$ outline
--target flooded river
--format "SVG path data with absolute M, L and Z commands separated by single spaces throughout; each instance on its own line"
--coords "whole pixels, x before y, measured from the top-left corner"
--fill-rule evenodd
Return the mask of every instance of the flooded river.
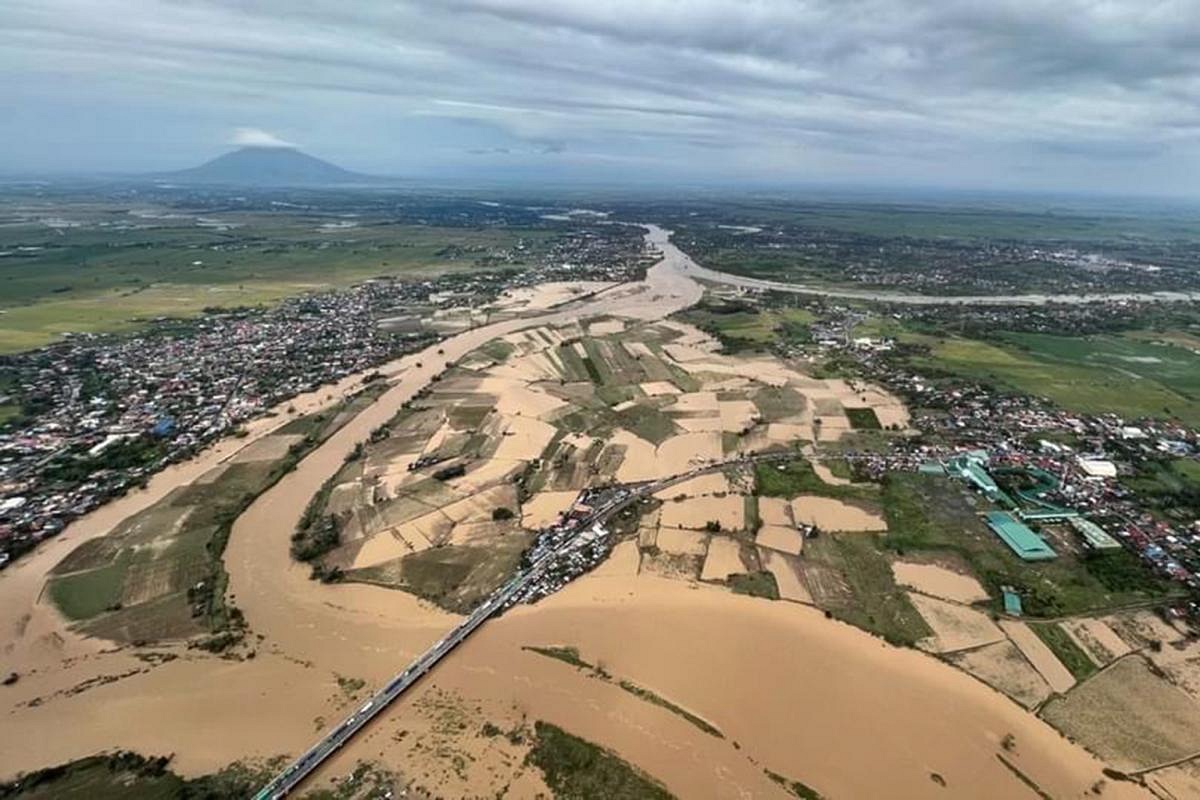
M 506 728 L 542 718 L 599 743 L 653 774 L 680 797 L 789 797 L 763 769 L 807 782 L 829 797 L 1013 797 L 1029 790 L 997 758 L 1000 739 L 1012 733 L 1018 746 L 1005 757 L 1052 796 L 1081 796 L 1101 775 L 1102 764 L 993 690 L 925 654 L 896 648 L 802 606 L 743 597 L 718 589 L 637 575 L 636 551 L 624 546 L 602 568 L 535 606 L 516 609 L 485 627 L 317 775 L 318 780 L 347 772 L 357 760 L 378 760 L 448 796 L 493 794 L 511 783 L 510 797 L 528 797 L 539 785 L 501 745 L 477 734 L 484 721 Z M 0 776 L 118 747 L 154 754 L 175 753 L 174 767 L 186 774 L 202 774 L 243 758 L 297 753 L 353 704 L 338 682 L 358 678 L 375 688 L 451 627 L 457 618 L 401 592 L 363 585 L 322 585 L 288 557 L 289 538 L 309 499 L 355 447 L 446 367 L 489 340 L 526 327 L 606 314 L 655 320 L 698 301 L 698 267 L 667 241 L 667 231 L 649 225 L 647 238 L 664 256 L 645 279 L 545 313 L 471 329 L 384 367 L 392 387 L 254 502 L 234 525 L 226 554 L 231 599 L 245 614 L 256 650 L 253 660 L 226 660 L 173 647 L 171 662 L 149 665 L 131 650 L 73 636 L 40 596 L 46 573 L 69 550 L 231 456 L 248 440 L 232 440 L 155 478 L 149 489 L 100 509 L 0 576 L 0 633 L 5 667 L 23 674 L 17 685 L 0 689 L 5 747 L 0 749 Z M 586 658 L 712 722 L 724 735 L 714 737 L 666 710 L 563 663 L 523 650 L 526 645 L 575 645 Z M 1109 783 L 1103 797 L 1139 796 L 1130 785 Z M 353 386 L 350 380 L 309 402 L 330 402 Z M 252 425 L 251 440 L 273 426 L 266 418 Z

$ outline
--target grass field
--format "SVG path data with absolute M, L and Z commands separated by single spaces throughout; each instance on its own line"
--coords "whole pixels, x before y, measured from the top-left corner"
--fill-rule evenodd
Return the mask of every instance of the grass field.
M 1190 425 L 1200 425 L 1200 356 L 1180 347 L 1151 343 L 1127 337 L 1107 336 L 1076 338 L 1044 335 L 1007 333 L 993 343 L 957 338 L 944 339 L 934 345 L 931 358 L 917 360 L 914 365 L 944 370 L 957 375 L 993 382 L 1031 395 L 1045 397 L 1067 409 L 1087 413 L 1116 413 L 1128 418 L 1147 416 L 1176 416 Z
M 805 459 L 799 456 L 792 460 L 786 461 L 761 462 L 755 463 L 755 480 L 756 492 L 759 496 L 794 498 L 801 494 L 812 494 L 844 500 L 878 501 L 878 487 L 871 485 L 834 485 L 825 483 L 814 471 L 811 464 Z
M 791 338 L 807 338 L 808 326 L 817 319 L 812 313 L 805 309 L 777 309 L 773 310 L 718 312 L 709 307 L 700 307 L 679 314 L 681 320 L 694 325 L 717 337 L 729 352 L 752 349 L 760 349 L 777 341 L 784 336 Z
M 1029 625 L 1035 634 L 1052 650 L 1056 656 L 1078 681 L 1082 682 L 1096 672 L 1098 668 L 1085 651 L 1081 649 L 1062 627 L 1055 623 Z
M 0 258 L 0 354 L 43 346 L 67 332 L 107 333 L 132 330 L 159 316 L 187 317 L 200 313 L 204 308 L 267 305 L 311 290 L 343 286 L 381 275 L 424 277 L 445 271 L 473 269 L 489 252 L 508 249 L 521 242 L 530 249 L 550 236 L 548 232 L 497 228 L 479 229 L 408 225 L 373 225 L 334 231 L 320 229 L 320 219 L 300 215 L 220 214 L 241 226 L 226 231 L 197 226 L 195 218 L 159 222 L 147 229 L 128 230 L 87 226 L 62 230 L 61 235 L 43 226 L 10 226 L 0 229 L 0 253 L 39 247 L 18 257 Z
M 879 537 L 857 533 L 853 534 L 827 534 L 805 541 L 804 562 L 819 565 L 840 577 L 844 591 L 816 597 L 818 605 L 844 621 L 879 635 L 893 644 L 910 646 L 933 633 L 901 588 L 896 585 L 889 560 L 880 546 Z
M 844 409 L 846 417 L 849 421 L 852 428 L 856 430 L 878 430 L 882 428 L 881 424 L 873 408 L 867 408 L 853 407 Z
M 1106 670 L 1074 688 L 1064 696 L 1051 699 L 1040 713 L 1048 722 L 1116 768 L 1127 771 L 1170 762 L 1192 756 L 1200 749 L 1200 706 L 1176 686 L 1161 677 L 1153 666 L 1140 655 L 1132 654 L 1119 660 Z

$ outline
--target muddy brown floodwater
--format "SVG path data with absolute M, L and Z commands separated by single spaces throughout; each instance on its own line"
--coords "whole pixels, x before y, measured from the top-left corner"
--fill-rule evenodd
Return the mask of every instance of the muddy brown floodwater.
M 1101 763 L 998 693 L 947 665 L 917 651 L 898 649 L 802 606 L 739 596 L 714 588 L 637 574 L 637 549 L 621 549 L 595 572 L 534 607 L 521 607 L 488 624 L 316 775 L 317 782 L 348 771 L 357 760 L 375 759 L 450 796 L 494 792 L 512 780 L 510 796 L 529 796 L 539 784 L 470 729 L 444 747 L 459 748 L 478 769 L 446 773 L 420 741 L 441 735 L 429 722 L 429 705 L 451 695 L 498 725 L 543 718 L 607 747 L 659 778 L 679 797 L 788 797 L 763 768 L 800 780 L 834 797 L 1021 797 L 1030 793 L 1013 769 L 1054 797 L 1080 796 L 1103 777 Z M 667 233 L 650 225 L 647 238 L 664 256 L 641 283 L 623 285 L 556 311 L 473 329 L 384 367 L 392 387 L 254 502 L 234 525 L 226 555 L 232 600 L 245 613 L 257 650 L 254 660 L 225 660 L 174 648 L 175 660 L 152 667 L 129 650 L 74 636 L 40 596 L 46 574 L 68 550 L 206 471 L 270 428 L 268 419 L 254 424 L 250 439 L 228 442 L 155 478 L 149 489 L 95 512 L 0 576 L 0 639 L 5 667 L 23 674 L 18 684 L 0 690 L 4 710 L 0 773 L 3 777 L 114 747 L 175 755 L 174 768 L 193 776 L 240 759 L 297 753 L 354 703 L 339 691 L 337 676 L 361 679 L 376 688 L 452 626 L 457 618 L 401 592 L 357 584 L 320 585 L 288 557 L 289 538 L 308 500 L 354 447 L 451 362 L 493 338 L 526 327 L 606 315 L 655 320 L 698 301 L 702 289 L 684 273 L 690 260 L 667 242 Z M 576 646 L 584 657 L 711 722 L 724 736 L 709 735 L 680 716 L 582 671 L 522 648 L 546 643 Z M 1108 782 L 1104 798 L 1139 797 L 1137 786 Z M 1016 738 L 1011 752 L 999 745 L 1008 733 Z

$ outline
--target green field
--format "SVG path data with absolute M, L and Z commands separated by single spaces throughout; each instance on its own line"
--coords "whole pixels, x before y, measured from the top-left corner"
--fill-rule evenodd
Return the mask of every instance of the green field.
M 680 218 L 674 227 L 681 231 L 694 224 L 801 225 L 810 228 L 825 228 L 872 236 L 968 239 L 1046 239 L 1090 242 L 1160 240 L 1200 241 L 1200 227 L 1190 209 L 1163 205 L 1140 207 L 1135 203 L 1034 198 L 969 197 L 933 197 L 921 201 L 910 197 L 883 196 L 800 200 L 788 197 L 741 198 L 733 197 L 709 203 L 697 200 L 687 204 L 688 216 Z
M 1034 624 L 1029 626 L 1043 642 L 1053 651 L 1056 656 L 1078 681 L 1082 682 L 1099 670 L 1091 659 L 1059 625 L 1054 623 L 1047 624 Z
M 878 486 L 870 484 L 840 485 L 827 484 L 816 474 L 808 460 L 798 457 L 785 461 L 759 462 L 755 464 L 755 492 L 761 496 L 793 498 L 801 494 L 810 494 L 869 504 L 877 503 L 879 498 Z
M 280 457 L 230 463 L 212 481 L 179 487 L 155 504 L 123 521 L 109 534 L 81 543 L 56 565 L 46 588 L 51 601 L 84 633 L 123 642 L 175 639 L 228 630 L 236 612 L 227 605 L 225 595 L 226 576 L 221 559 L 233 522 L 254 498 L 289 471 L 306 452 L 332 433 L 366 404 L 366 392 L 334 409 L 294 420 L 283 428 L 304 436 Z
M 1087 413 L 1115 413 L 1130 419 L 1143 416 L 1176 417 L 1193 426 L 1200 425 L 1200 357 L 1183 348 L 1119 336 L 1069 337 L 1034 334 L 1004 333 L 993 344 L 972 339 L 948 338 L 935 344 L 930 358 L 915 360 L 915 365 L 994 383 L 1035 396 L 1045 397 L 1066 409 Z
M 1189 524 L 1200 516 L 1200 462 L 1184 458 L 1171 458 L 1155 461 L 1144 461 L 1139 465 L 1137 475 L 1121 478 L 1122 483 L 1137 494 L 1157 514 L 1182 523 Z
M 836 599 L 825 599 L 818 604 L 837 618 L 880 636 L 892 644 L 910 646 L 933 633 L 910 601 L 905 591 L 896 585 L 889 559 L 880 545 L 879 537 L 869 534 L 856 533 L 852 534 L 825 534 L 805 541 L 804 560 L 840 575 L 846 590 Z
M 744 573 L 729 575 L 727 583 L 734 593 L 741 594 L 773 600 L 778 600 L 780 596 L 774 574 L 766 570 L 749 573 Z
M 319 228 L 325 218 L 305 215 L 226 213 L 213 215 L 242 226 L 225 231 L 197 226 L 194 219 L 156 220 L 150 229 L 100 228 L 100 222 L 124 221 L 124 210 L 94 210 L 94 224 L 55 231 L 35 225 L 0 226 L 0 252 L 14 252 L 21 248 L 41 248 L 0 259 L 0 354 L 43 346 L 67 332 L 107 333 L 133 330 L 158 317 L 192 317 L 206 308 L 267 305 L 309 291 L 348 285 L 376 276 L 426 277 L 447 271 L 474 269 L 492 253 L 524 243 L 528 253 L 551 235 L 548 231 L 456 228 L 413 225 L 371 225 L 334 231 Z
M 707 303 L 678 315 L 681 320 L 694 325 L 718 338 L 729 353 L 744 350 L 761 349 L 785 338 L 808 340 L 808 325 L 816 320 L 816 316 L 804 308 L 780 309 L 756 311 L 746 310 L 721 310 L 719 305 Z

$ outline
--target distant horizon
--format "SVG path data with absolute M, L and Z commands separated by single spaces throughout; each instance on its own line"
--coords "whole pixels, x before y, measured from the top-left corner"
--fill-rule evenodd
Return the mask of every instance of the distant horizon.
M 1125 192 L 996 186 L 873 183 L 867 180 L 817 181 L 790 179 L 752 181 L 738 178 L 665 180 L 653 177 L 593 178 L 489 174 L 476 175 L 420 173 L 410 175 L 355 171 L 296 145 L 280 146 L 250 144 L 225 147 L 200 161 L 164 170 L 142 171 L 83 171 L 73 170 L 16 172 L 0 168 L 0 184 L 56 183 L 157 183 L 168 179 L 172 173 L 188 171 L 239 150 L 284 149 L 299 152 L 373 181 L 369 184 L 311 184 L 307 185 L 265 184 L 254 188 L 265 191 L 294 189 L 344 191 L 356 190 L 371 191 L 401 188 L 412 190 L 450 190 L 469 193 L 516 190 L 574 190 L 580 193 L 630 191 L 640 196 L 684 192 L 735 191 L 741 193 L 776 193 L 790 200 L 804 199 L 801 195 L 831 195 L 830 200 L 848 202 L 873 198 L 890 203 L 971 198 L 980 203 L 1003 200 L 1016 201 L 1061 201 L 1108 204 L 1126 201 L 1149 202 L 1159 201 L 1175 206 L 1200 206 L 1200 193 L 1176 194 L 1129 191 Z

